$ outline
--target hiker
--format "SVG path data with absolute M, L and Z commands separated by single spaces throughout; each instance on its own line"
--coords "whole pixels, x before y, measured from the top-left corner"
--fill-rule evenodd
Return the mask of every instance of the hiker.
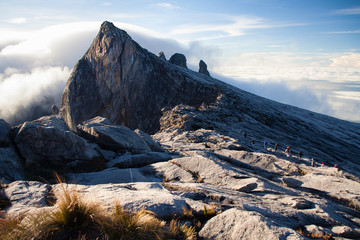
M 298 152 L 299 158 L 300 161 L 303 155 L 302 151 L 300 150 L 299 154 Z
M 321 167 L 324 167 L 324 163 L 322 161 Z
M 288 146 L 285 151 L 285 152 L 288 158 L 290 155 L 290 147 Z
M 264 142 L 264 147 L 266 151 L 267 149 L 267 145 L 268 143 L 266 139 Z
M 276 142 L 274 149 L 275 152 L 277 152 L 278 144 Z
M 314 158 L 310 159 L 312 160 L 311 165 L 311 167 L 314 167 Z

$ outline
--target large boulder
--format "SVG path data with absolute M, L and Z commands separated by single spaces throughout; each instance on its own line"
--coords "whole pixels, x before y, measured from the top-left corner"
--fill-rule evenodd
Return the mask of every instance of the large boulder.
M 20 180 L 24 179 L 24 171 L 23 164 L 21 160 L 12 148 L 8 147 L 10 148 L 0 148 L 0 178 L 3 181 L 7 182 L 11 182 L 15 180 Z
M 22 156 L 26 161 L 27 166 L 34 164 L 47 169 L 58 169 L 82 171 L 100 170 L 104 168 L 105 166 L 104 162 L 97 151 L 84 139 L 69 130 L 65 122 L 60 117 L 54 116 L 46 116 L 31 122 L 26 122 L 23 124 L 15 138 L 15 142 Z
M 144 153 L 152 151 L 147 144 L 140 136 L 130 129 L 124 126 L 116 125 L 111 123 L 108 119 L 97 116 L 94 118 L 89 120 L 78 126 L 78 130 L 81 135 L 85 138 L 95 141 L 98 145 L 105 149 L 124 153 L 128 151 L 132 153 Z
M 220 90 L 216 85 L 216 81 L 210 78 L 202 79 L 198 73 L 185 69 L 181 69 L 142 48 L 124 31 L 117 28 L 110 22 L 104 22 L 98 34 L 87 52 L 74 68 L 64 90 L 60 112 L 71 129 L 75 131 L 78 124 L 97 116 L 105 117 L 115 124 L 127 126 L 131 129 L 140 129 L 150 134 L 156 133 L 159 129 L 159 120 L 161 116 L 161 109 L 166 106 L 173 107 L 181 103 L 194 106 L 199 106 L 203 103 L 208 104 L 215 102 Z
M 205 239 L 247 239 L 251 240 L 266 239 L 272 240 L 273 239 L 306 239 L 292 229 L 284 227 L 281 227 L 270 219 L 265 218 L 259 213 L 240 210 L 241 209 L 232 208 L 214 217 L 207 222 L 199 233 L 199 236 Z
M 11 126 L 5 121 L 2 119 L 0 119 L 0 147 L 8 147 L 10 143 L 10 139 L 9 135 L 11 130 Z
M 144 132 L 139 129 L 136 129 L 135 132 L 137 134 L 145 141 L 152 151 L 159 152 L 164 152 L 165 150 L 161 147 L 159 143 L 155 141 L 154 140 L 151 136 Z

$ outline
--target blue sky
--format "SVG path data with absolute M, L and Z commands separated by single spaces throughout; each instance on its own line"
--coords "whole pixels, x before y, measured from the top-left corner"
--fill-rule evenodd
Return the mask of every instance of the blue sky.
M 55 95 L 58 103 L 67 79 L 77 60 L 82 57 L 96 35 L 100 25 L 105 20 L 112 21 L 117 27 L 125 29 L 141 45 L 156 54 L 163 50 L 168 59 L 175 52 L 184 52 L 192 69 L 197 70 L 197 64 L 201 58 L 207 63 L 210 73 L 217 78 L 232 82 L 236 86 L 265 97 L 340 118 L 360 122 L 360 0 L 355 0 L 266 0 L 210 1 L 197 0 L 167 1 L 134 0 L 130 1 L 88 1 L 0 0 L 0 118 L 6 118 L 28 103 L 40 100 L 50 94 Z

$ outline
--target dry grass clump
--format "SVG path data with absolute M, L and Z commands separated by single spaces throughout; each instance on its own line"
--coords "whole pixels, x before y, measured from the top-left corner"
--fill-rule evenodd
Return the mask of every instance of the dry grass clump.
M 194 229 L 171 221 L 168 225 L 163 221 L 159 220 L 152 212 L 145 210 L 141 210 L 136 213 L 124 210 L 119 203 L 115 203 L 113 210 L 109 212 L 105 211 L 98 203 L 85 201 L 78 192 L 68 190 L 61 183 L 63 195 L 57 201 L 56 206 L 41 210 L 35 213 L 27 214 L 17 219 L 1 219 L 0 224 L 0 239 L 15 240 L 66 240 L 84 240 L 88 239 L 111 240 L 116 240 L 169 239 L 195 239 L 196 235 Z

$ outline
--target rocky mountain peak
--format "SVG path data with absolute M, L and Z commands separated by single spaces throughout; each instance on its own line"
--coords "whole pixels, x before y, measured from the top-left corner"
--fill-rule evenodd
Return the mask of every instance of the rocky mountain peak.
M 105 33 L 106 32 L 114 31 L 115 29 L 115 32 L 117 28 L 115 27 L 113 23 L 108 21 L 105 21 L 101 24 L 100 31 Z
M 76 125 L 96 116 L 102 116 L 117 124 L 124 125 L 132 129 L 138 128 L 149 133 L 155 133 L 159 128 L 159 122 L 162 107 L 173 107 L 179 104 L 185 104 L 193 106 L 198 106 L 204 103 L 208 104 L 215 101 L 218 94 L 218 89 L 215 84 L 216 80 L 199 78 L 195 72 L 186 69 L 186 59 L 184 55 L 177 54 L 179 61 L 175 61 L 177 65 L 185 66 L 183 70 L 163 60 L 139 46 L 126 32 L 117 28 L 111 22 L 103 22 L 99 32 L 89 49 L 75 66 L 64 90 L 60 112 L 72 131 L 76 131 Z
M 163 51 L 162 51 L 158 53 L 158 57 L 163 60 L 166 61 L 166 59 L 165 55 Z
M 187 68 L 187 63 L 185 62 L 187 62 L 186 58 L 183 54 L 177 53 L 176 53 L 170 57 L 169 62 L 178 66 L 182 67 Z
M 198 230 L 195 237 L 203 239 L 360 239 L 360 181 L 359 177 L 360 135 L 360 125 L 272 101 L 244 91 L 208 76 L 168 62 L 140 47 L 126 32 L 119 29 L 109 22 L 104 23 L 89 49 L 75 67 L 64 90 L 60 114 L 53 108 L 53 114 L 14 127 L 0 119 L 0 198 L 1 222 L 13 219 L 23 221 L 7 235 L 2 234 L 8 229 L 0 227 L 0 236 L 13 236 L 19 239 L 38 238 L 38 230 L 31 227 L 49 228 L 45 221 L 51 220 L 64 198 L 64 186 L 70 192 L 77 192 L 80 198 L 96 207 L 96 213 L 103 212 L 104 217 L 94 213 L 91 223 L 106 220 L 113 206 L 118 203 L 128 211 L 149 210 L 166 223 L 174 217 Z M 54 170 L 64 177 L 66 182 L 76 184 L 46 184 L 38 181 L 53 182 Z M 102 230 L 96 234 L 88 224 L 80 224 L 86 227 L 80 233 L 100 238 L 104 236 Z M 78 237 L 78 231 L 70 231 L 77 235 L 70 237 L 57 232 L 56 239 L 72 239 Z M 206 64 L 200 61 L 200 68 L 206 69 Z M 184 55 L 178 57 L 187 63 Z M 154 134 L 150 136 L 141 129 Z M 48 205 L 56 200 L 54 207 Z
M 204 75 L 210 76 L 210 74 L 208 70 L 207 69 L 207 64 L 202 60 L 200 60 L 199 65 L 199 73 L 206 74 Z

